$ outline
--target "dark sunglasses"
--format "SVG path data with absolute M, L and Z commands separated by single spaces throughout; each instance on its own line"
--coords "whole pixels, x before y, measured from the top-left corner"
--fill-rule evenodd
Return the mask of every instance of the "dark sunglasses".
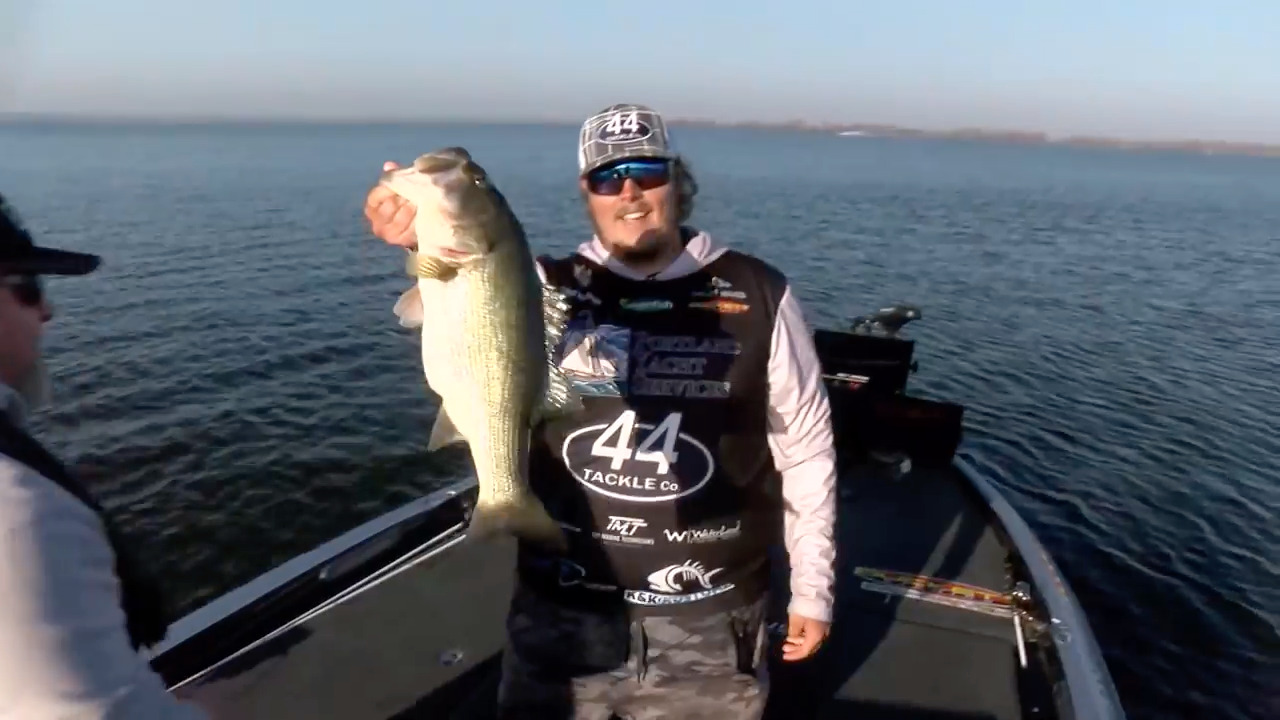
M 625 161 L 593 170 L 586 177 L 589 192 L 599 195 L 618 195 L 622 192 L 625 182 L 629 178 L 642 190 L 648 191 L 664 186 L 671 180 L 671 164 L 668 160 L 652 159 Z
M 38 277 L 31 275 L 0 276 L 0 284 L 10 289 L 19 303 L 25 306 L 32 307 L 40 305 L 44 299 L 44 292 Z

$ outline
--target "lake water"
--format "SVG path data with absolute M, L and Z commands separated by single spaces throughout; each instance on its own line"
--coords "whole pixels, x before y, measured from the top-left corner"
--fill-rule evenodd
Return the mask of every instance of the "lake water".
M 925 318 L 909 327 L 920 365 L 913 392 L 967 405 L 965 455 L 991 475 L 1056 556 L 1087 610 L 1130 717 L 1260 718 L 1277 707 L 1280 402 L 1280 160 L 855 138 L 799 133 L 701 128 L 676 130 L 702 186 L 694 221 L 730 245 L 761 255 L 790 274 L 812 323 L 831 326 L 892 301 L 921 305 Z M 466 472 L 465 455 L 423 452 L 435 402 L 424 389 L 415 340 L 398 328 L 390 307 L 403 288 L 402 253 L 369 237 L 359 209 L 385 158 L 406 161 L 435 145 L 464 144 L 489 169 L 529 229 L 536 252 L 565 253 L 588 232 L 574 184 L 576 127 L 427 126 L 0 127 L 0 186 L 44 242 L 101 252 L 105 266 L 92 277 L 50 282 L 59 313 L 46 339 L 60 399 L 37 419 L 42 436 L 96 479 L 107 502 L 166 575 L 186 611 L 286 558 Z

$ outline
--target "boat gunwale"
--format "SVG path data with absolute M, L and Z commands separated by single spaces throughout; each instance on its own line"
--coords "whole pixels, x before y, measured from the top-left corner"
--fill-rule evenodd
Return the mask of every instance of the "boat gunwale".
M 165 639 L 150 650 L 146 657 L 153 662 L 163 655 L 250 607 L 309 575 L 323 574 L 326 565 L 340 562 L 344 556 L 413 521 L 424 519 L 476 485 L 475 478 L 465 478 L 387 511 L 281 563 L 264 571 L 250 580 L 234 587 L 183 615 L 170 624 Z M 381 575 L 429 546 L 436 545 L 462 529 L 456 526 L 436 535 L 417 547 L 372 570 L 351 587 L 307 609 L 298 617 L 292 618 L 270 633 L 268 637 L 368 589 L 370 578 Z M 235 655 L 264 641 L 265 637 L 244 646 Z M 223 663 L 233 655 L 219 660 L 217 664 Z
M 1028 574 L 1041 605 L 1048 614 L 1050 622 L 1049 632 L 1064 676 L 1072 717 L 1094 720 L 1124 720 L 1126 716 L 1116 688 L 1088 619 L 1070 585 L 1052 557 L 1022 516 L 987 478 L 965 458 L 958 454 L 951 462 L 967 483 L 978 492 L 1001 526 L 1014 552 Z

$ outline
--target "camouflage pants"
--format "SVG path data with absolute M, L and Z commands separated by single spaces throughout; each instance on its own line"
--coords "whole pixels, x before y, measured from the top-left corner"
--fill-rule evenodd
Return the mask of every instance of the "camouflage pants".
M 517 588 L 508 618 L 508 642 L 504 655 L 498 698 L 500 720 L 606 720 L 612 717 L 634 720 L 661 718 L 754 720 L 762 715 L 767 698 L 768 684 L 764 659 L 765 639 L 763 599 L 739 610 L 704 616 L 641 619 L 630 623 L 621 615 L 608 616 L 560 607 Z

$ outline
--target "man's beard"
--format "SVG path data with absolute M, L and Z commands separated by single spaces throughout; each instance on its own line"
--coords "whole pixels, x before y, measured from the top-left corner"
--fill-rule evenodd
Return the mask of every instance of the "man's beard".
M 18 383 L 14 389 L 23 400 L 29 410 L 41 409 L 51 401 L 51 382 L 46 364 L 43 358 L 38 358 L 29 372 Z
M 669 249 L 661 231 L 655 230 L 645 230 L 634 245 L 627 247 L 612 245 L 608 247 L 609 254 L 618 261 L 625 264 L 642 266 L 653 262 Z M 599 235 L 599 228 L 597 227 L 597 235 Z
M 625 264 L 643 265 L 654 262 L 666 249 L 662 243 L 654 241 L 645 242 L 637 247 L 615 247 L 610 249 L 610 254 Z

